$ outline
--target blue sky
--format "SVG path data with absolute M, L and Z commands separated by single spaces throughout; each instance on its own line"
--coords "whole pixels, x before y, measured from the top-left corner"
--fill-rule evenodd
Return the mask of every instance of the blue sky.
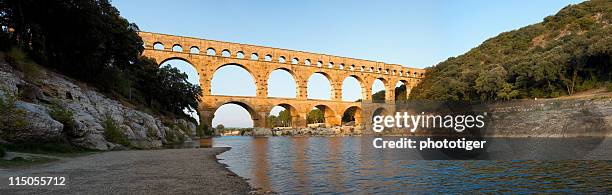
M 500 33 L 542 21 L 545 16 L 552 15 L 565 6 L 582 2 L 574 0 L 552 0 L 530 1 L 526 0 L 500 1 L 471 0 L 463 1 L 326 1 L 320 0 L 300 1 L 187 1 L 135 0 L 116 0 L 112 2 L 120 11 L 122 16 L 137 24 L 141 30 L 170 34 L 291 49 L 386 62 L 421 68 L 436 64 L 450 57 L 462 54 L 486 40 Z M 214 73 L 212 90 L 213 94 L 244 95 L 254 94 L 254 86 L 244 86 L 245 82 L 250 82 L 248 73 L 238 68 L 229 66 Z M 246 127 L 252 124 L 246 111 L 232 105 L 226 105 L 216 113 L 214 124 L 223 124 L 227 126 Z M 271 96 L 291 97 L 295 96 L 295 87 L 291 85 L 291 76 L 281 71 L 271 78 L 272 83 L 279 83 L 269 92 Z M 324 99 L 329 96 L 329 90 L 325 89 L 325 77 L 315 75 L 311 79 L 313 88 L 309 92 L 309 98 Z M 359 87 L 346 87 L 347 100 L 360 98 Z M 245 78 L 244 83 L 234 78 Z M 179 61 L 171 65 L 181 66 Z M 187 72 L 189 68 L 181 68 Z M 374 87 L 376 92 L 380 87 Z

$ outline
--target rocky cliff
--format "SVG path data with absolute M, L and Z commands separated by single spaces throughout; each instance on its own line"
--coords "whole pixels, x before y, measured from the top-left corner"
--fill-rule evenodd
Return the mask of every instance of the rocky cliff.
M 0 58 L 0 102 L 3 106 L 4 112 L 0 112 L 3 119 L 0 125 L 0 143 L 33 143 L 55 141 L 67 141 L 73 145 L 89 149 L 104 150 L 120 149 L 126 145 L 138 148 L 156 148 L 161 147 L 165 144 L 176 144 L 188 140 L 195 135 L 196 124 L 182 120 L 161 120 L 159 116 L 155 116 L 135 109 L 110 98 L 90 87 L 51 71 L 36 67 L 38 72 L 35 79 L 25 71 L 19 71 Z M 63 118 L 56 117 L 58 110 L 62 113 Z M 118 140 L 125 140 L 121 143 L 112 143 Z M 112 134 L 113 129 L 120 133 Z

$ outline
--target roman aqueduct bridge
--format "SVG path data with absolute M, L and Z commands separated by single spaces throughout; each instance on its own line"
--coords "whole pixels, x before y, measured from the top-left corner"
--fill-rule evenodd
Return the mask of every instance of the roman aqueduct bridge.
M 145 49 L 142 55 L 154 58 L 160 65 L 168 60 L 177 59 L 183 60 L 194 66 L 198 73 L 203 94 L 202 100 L 198 108 L 201 120 L 204 124 L 211 126 L 216 109 L 223 105 L 231 103 L 239 105 L 249 112 L 253 120 L 254 127 L 266 127 L 266 118 L 274 106 L 282 106 L 292 114 L 292 127 L 306 127 L 306 116 L 315 106 L 324 112 L 326 125 L 340 125 L 343 113 L 350 109 L 355 110 L 355 121 L 357 125 L 364 124 L 364 119 L 370 119 L 374 114 L 383 110 L 387 112 L 394 112 L 395 84 L 401 82 L 406 85 L 407 93 L 419 82 L 425 71 L 421 69 L 405 67 L 401 65 L 322 54 L 260 46 L 203 39 L 147 32 L 138 32 L 144 42 Z M 235 65 L 243 68 L 253 76 L 256 89 L 256 96 L 228 96 L 211 94 L 211 80 L 216 70 L 226 65 Z M 386 92 L 385 103 L 367 103 L 342 101 L 342 86 L 344 79 L 352 76 L 360 82 L 363 102 L 372 102 L 372 86 L 375 80 L 379 79 L 384 83 Z M 296 82 L 296 98 L 285 98 L 267 97 L 268 81 L 271 72 L 280 69 L 290 72 Z M 315 73 L 322 73 L 331 82 L 331 100 L 316 100 L 307 98 L 307 87 L 308 79 Z

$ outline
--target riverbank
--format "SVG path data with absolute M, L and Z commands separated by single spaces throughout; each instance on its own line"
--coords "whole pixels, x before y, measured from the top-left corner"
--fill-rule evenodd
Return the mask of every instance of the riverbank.
M 185 194 L 247 194 L 252 190 L 247 181 L 227 169 L 225 165 L 218 162 L 216 155 L 227 151 L 231 148 L 194 148 L 188 149 L 138 150 L 116 151 L 106 152 L 73 158 L 61 159 L 55 162 L 23 168 L 7 169 L 0 169 L 0 194 L 38 194 L 42 193 L 61 194 Z M 8 177 L 28 177 L 31 176 L 65 176 L 67 185 L 63 187 L 35 188 L 12 188 L 8 186 Z

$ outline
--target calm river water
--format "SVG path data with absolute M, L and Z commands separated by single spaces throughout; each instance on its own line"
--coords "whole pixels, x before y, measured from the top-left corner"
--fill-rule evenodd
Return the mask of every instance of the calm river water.
M 368 149 L 371 138 L 361 137 L 250 137 L 236 136 L 213 138 L 213 146 L 229 146 L 233 149 L 219 155 L 221 162 L 229 165 L 229 169 L 241 176 L 248 179 L 252 186 L 284 194 L 325 193 L 411 193 L 507 192 L 520 193 L 534 192 L 553 193 L 612 193 L 612 161 L 608 160 L 432 160 L 409 160 L 404 158 L 403 150 L 380 150 Z M 550 151 L 555 155 L 574 148 L 586 147 L 590 151 L 597 150 L 592 154 L 603 158 L 609 157 L 610 141 L 606 141 L 605 145 L 600 143 L 596 146 L 575 146 L 570 147 L 556 146 Z M 525 142 L 517 145 L 526 146 Z

